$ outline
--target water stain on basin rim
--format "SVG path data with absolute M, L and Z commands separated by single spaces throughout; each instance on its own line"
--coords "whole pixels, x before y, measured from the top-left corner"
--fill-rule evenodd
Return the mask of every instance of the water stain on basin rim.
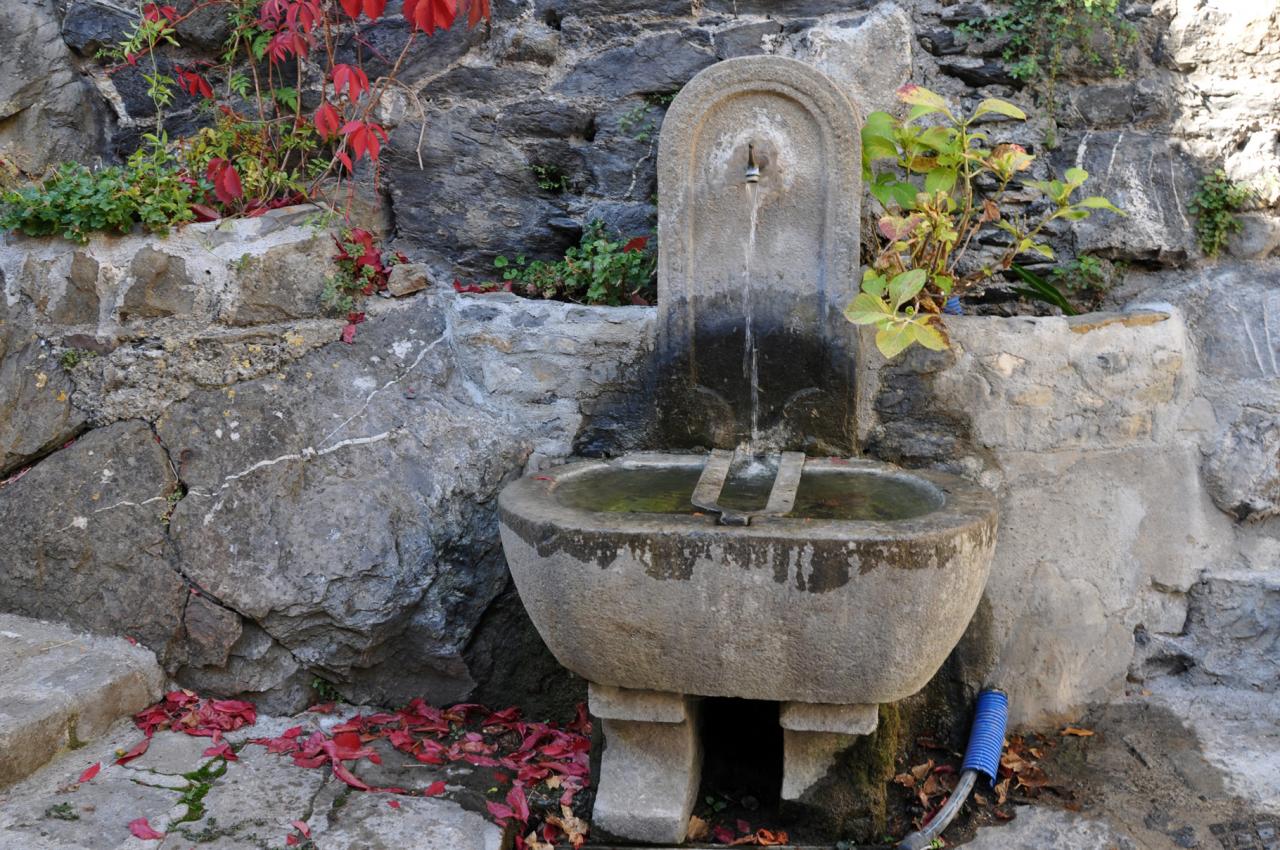
M 748 527 L 724 527 L 685 504 L 702 466 L 699 456 L 641 455 L 610 462 L 589 460 L 523 479 L 503 493 L 499 501 L 502 524 L 544 559 L 562 555 L 606 570 L 623 558 L 642 564 L 649 578 L 689 580 L 700 564 L 712 563 L 749 572 L 765 569 L 777 584 L 791 584 L 798 590 L 821 594 L 845 586 L 852 577 L 883 567 L 908 570 L 945 569 L 973 548 L 986 549 L 994 544 L 997 511 L 991 494 L 957 477 L 931 472 L 907 472 L 887 464 L 858 460 L 809 459 L 793 513 L 783 518 L 759 517 Z M 749 484 L 735 496 L 746 501 L 761 498 Z M 629 503 L 648 510 L 627 512 Z M 844 509 L 850 516 L 831 516 Z M 621 492 L 608 493 L 611 483 Z

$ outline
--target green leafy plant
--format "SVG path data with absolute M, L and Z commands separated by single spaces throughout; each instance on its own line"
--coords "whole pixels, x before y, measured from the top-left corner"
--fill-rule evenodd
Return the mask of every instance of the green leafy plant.
M 655 290 L 656 257 L 648 249 L 648 237 L 639 237 L 628 240 L 613 240 L 606 235 L 602 221 L 593 221 L 588 225 L 578 246 L 568 249 L 563 260 L 549 262 L 518 257 L 513 261 L 504 256 L 497 257 L 494 262 L 509 290 L 527 296 L 603 305 L 644 304 L 651 303 Z M 460 291 L 487 291 L 484 287 L 464 287 L 458 284 Z
M 195 218 L 210 220 L 229 215 L 251 215 L 306 199 L 341 206 L 348 218 L 355 199 L 353 180 L 376 180 L 381 149 L 388 140 L 387 130 L 375 120 L 384 95 L 398 84 L 397 73 L 422 36 L 452 27 L 460 19 L 473 28 L 490 18 L 490 0 L 406 0 L 399 7 L 409 34 L 386 74 L 371 81 L 363 65 L 364 49 L 349 61 L 340 61 L 339 45 L 348 38 L 362 44 L 361 27 L 384 17 L 385 0 L 198 0 L 181 12 L 174 6 L 148 2 L 122 41 L 101 55 L 118 63 L 108 73 L 137 69 L 155 108 L 155 132 L 124 166 L 95 170 L 69 164 L 32 186 L 6 193 L 0 201 L 0 226 L 35 235 L 61 234 L 81 242 L 94 230 L 127 231 L 138 222 L 157 231 Z M 225 12 L 231 29 L 218 62 L 181 64 L 179 28 L 187 18 L 216 8 Z M 211 121 L 190 137 L 171 142 L 163 135 L 167 114 L 181 93 L 199 104 Z
M 881 247 L 863 278 L 861 291 L 845 312 L 850 322 L 875 326 L 877 348 L 889 358 L 916 344 L 939 351 L 950 344 L 939 318 L 946 301 L 982 286 L 994 276 L 1010 270 L 1019 255 L 1033 253 L 1054 260 L 1052 248 L 1041 240 L 1044 228 L 1055 220 L 1084 220 L 1097 210 L 1120 211 L 1102 196 L 1074 197 L 1089 177 L 1082 168 L 1067 169 L 1062 179 L 1039 181 L 1018 179 L 1033 166 L 1035 158 L 1019 145 L 1001 144 L 987 149 L 987 133 L 974 127 L 979 118 L 996 115 L 1019 121 L 1027 117 L 1018 107 L 997 99 L 983 100 L 968 117 L 958 117 L 937 93 L 910 84 L 897 92 L 900 99 L 911 107 L 906 117 L 898 120 L 884 111 L 870 114 L 862 132 L 864 176 L 875 198 L 886 208 L 876 225 Z M 1041 195 L 1043 211 L 1036 215 L 1011 211 L 1006 195 L 1012 186 L 1032 189 Z M 971 256 L 970 250 L 979 234 L 994 237 L 1003 230 L 1003 244 L 996 255 L 983 260 Z M 939 123 L 925 124 L 920 119 L 931 116 Z M 991 185 L 990 191 L 979 191 L 978 185 Z
M 1090 64 L 1106 68 L 1116 76 L 1124 76 L 1123 52 L 1137 40 L 1137 29 L 1121 17 L 1119 0 L 1011 0 L 1006 11 L 992 16 L 966 22 L 957 29 L 963 35 L 996 35 L 1008 38 L 1002 56 L 1012 77 L 1032 83 L 1046 83 L 1050 95 L 1057 77 L 1062 73 L 1070 51 L 1077 51 Z
M 1110 289 L 1113 271 L 1111 265 L 1095 257 L 1083 255 L 1053 268 L 1047 278 L 1015 264 L 1010 270 L 1024 285 L 1013 290 L 1021 296 L 1057 307 L 1066 315 L 1076 315 L 1083 311 L 1096 309 Z
M 1024 286 L 1014 288 L 1014 292 L 1029 299 L 1046 303 L 1059 308 L 1066 315 L 1071 316 L 1079 314 L 1076 309 L 1056 285 L 1038 274 L 1021 266 L 1014 264 L 1010 270 L 1023 282 Z
M 1231 180 L 1224 169 L 1217 169 L 1201 180 L 1197 191 L 1188 204 L 1189 211 L 1196 217 L 1195 229 L 1202 252 L 1209 257 L 1215 257 L 1227 243 L 1231 234 L 1239 231 L 1242 225 L 1236 214 L 1250 206 L 1256 194 L 1244 184 Z
M 200 184 L 187 177 L 170 152 L 163 137 L 150 136 L 147 145 L 134 153 L 124 165 L 95 170 L 76 164 L 64 164 L 44 181 L 0 194 L 0 228 L 19 231 L 30 236 L 58 235 L 83 244 L 94 231 L 127 232 L 139 223 L 156 232 L 195 218 L 192 206 Z
M 567 191 L 570 187 L 569 177 L 557 166 L 553 165 L 534 164 L 529 167 L 536 179 L 540 189 L 551 192 L 560 193 Z

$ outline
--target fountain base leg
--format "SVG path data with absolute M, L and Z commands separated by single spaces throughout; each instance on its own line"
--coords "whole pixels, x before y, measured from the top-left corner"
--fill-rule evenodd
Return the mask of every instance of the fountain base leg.
M 789 702 L 781 704 L 780 719 L 784 737 L 782 800 L 799 801 L 809 789 L 823 778 L 834 765 L 839 754 L 855 744 L 858 737 L 873 733 L 878 725 L 878 705 L 832 705 Z
M 697 725 L 697 700 L 679 694 L 631 690 L 591 684 L 589 694 L 591 713 L 602 719 L 605 742 L 592 821 L 600 830 L 622 839 L 645 843 L 681 844 L 684 840 L 700 782 L 702 751 Z

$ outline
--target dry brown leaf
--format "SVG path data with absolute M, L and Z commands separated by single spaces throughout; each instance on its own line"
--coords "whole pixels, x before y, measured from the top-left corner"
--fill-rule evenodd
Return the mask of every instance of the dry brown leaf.
M 1004 805 L 1007 799 L 1011 781 L 1011 778 L 1006 778 L 995 786 L 997 797 L 996 805 Z
M 909 789 L 915 788 L 916 783 L 916 779 L 910 772 L 903 772 L 894 777 L 893 782 Z
M 934 762 L 931 758 L 927 763 L 912 767 L 910 771 L 917 781 L 922 780 L 934 769 Z
M 694 814 L 690 819 L 686 838 L 690 841 L 706 841 L 710 836 L 710 827 L 708 822 Z
M 525 839 L 527 850 L 555 850 L 554 845 L 540 840 L 536 831 L 531 831 Z
M 1095 731 L 1071 726 L 1067 726 L 1062 732 L 1062 736 L 1091 737 L 1095 735 Z
M 576 817 L 569 806 L 561 805 L 561 818 L 551 815 L 547 816 L 546 821 L 564 832 L 575 850 L 581 847 L 585 841 L 589 831 L 589 826 L 583 819 Z

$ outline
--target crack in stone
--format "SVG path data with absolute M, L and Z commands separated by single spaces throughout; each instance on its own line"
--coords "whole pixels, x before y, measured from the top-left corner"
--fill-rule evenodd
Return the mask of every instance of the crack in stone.
M 448 337 L 447 330 L 422 349 L 413 362 L 396 377 L 370 392 L 359 409 L 321 439 L 318 444 L 321 448 L 331 439 L 353 421 L 365 413 L 375 396 L 402 381 L 420 365 L 425 356 Z

